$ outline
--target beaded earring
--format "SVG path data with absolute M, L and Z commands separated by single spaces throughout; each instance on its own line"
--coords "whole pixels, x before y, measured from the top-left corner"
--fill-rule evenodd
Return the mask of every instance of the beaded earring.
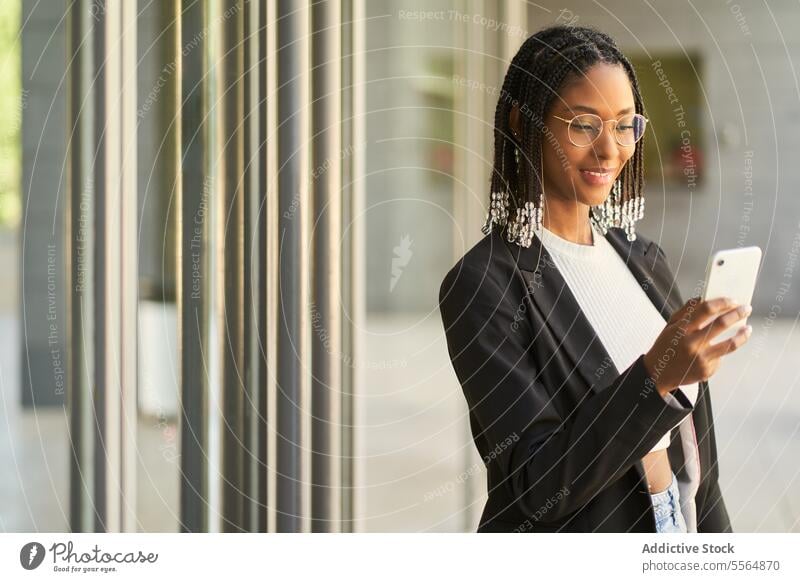
M 507 222 L 509 211 L 509 195 L 506 190 L 501 192 L 492 192 L 489 211 L 487 213 L 486 220 L 481 230 L 485 235 L 490 233 L 494 224 L 500 227 L 504 226 Z
M 481 228 L 482 234 L 488 235 L 492 230 L 494 224 L 501 228 L 507 224 L 510 204 L 509 199 L 509 195 L 507 188 L 502 191 L 491 192 L 489 209 L 484 224 Z M 517 167 L 519 167 L 519 159 L 518 150 L 515 146 L 514 154 Z M 505 177 L 504 166 L 501 174 Z
M 635 222 L 643 218 L 645 201 L 643 196 L 636 196 L 621 203 L 621 183 L 619 179 L 615 182 L 609 195 L 602 204 L 591 208 L 591 219 L 605 236 L 610 227 L 619 227 L 624 229 L 627 236 L 627 241 L 636 241 Z
M 501 227 L 506 226 L 506 240 L 529 249 L 535 231 L 541 232 L 542 226 L 543 198 L 540 191 L 538 195 L 538 206 L 530 201 L 525 202 L 521 208 L 517 208 L 513 221 L 509 221 L 510 197 L 508 191 L 492 192 L 490 206 L 484 225 L 481 229 L 484 234 L 490 234 L 493 224 Z M 516 167 L 520 168 L 520 153 L 519 148 L 515 146 L 514 152 Z
M 532 243 L 534 232 L 542 233 L 542 219 L 543 215 L 544 199 L 542 190 L 537 191 L 536 202 L 530 201 L 525 202 L 522 208 L 517 209 L 514 222 L 509 225 L 507 236 L 507 241 L 515 243 L 522 247 L 529 248 Z M 543 185 L 543 159 L 540 145 L 540 175 Z M 517 157 L 517 167 L 519 167 L 519 149 L 515 149 L 515 154 Z

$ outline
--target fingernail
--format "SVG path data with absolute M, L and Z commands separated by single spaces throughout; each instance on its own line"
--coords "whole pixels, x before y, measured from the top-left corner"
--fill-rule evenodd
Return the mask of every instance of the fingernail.
M 745 309 L 745 315 L 750 315 L 752 312 L 752 307 L 751 305 L 747 305 Z
M 745 334 L 749 336 L 752 332 L 752 326 L 750 325 L 748 325 L 746 326 L 746 330 Z

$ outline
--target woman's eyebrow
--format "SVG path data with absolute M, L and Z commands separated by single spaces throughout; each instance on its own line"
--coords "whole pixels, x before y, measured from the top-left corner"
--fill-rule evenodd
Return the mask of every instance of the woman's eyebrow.
M 567 111 L 574 110 L 580 110 L 595 114 L 597 115 L 598 111 L 588 106 L 582 105 L 576 105 L 574 106 L 565 106 Z M 634 109 L 634 107 L 628 107 L 618 112 L 617 115 L 621 115 L 625 113 L 632 112 Z

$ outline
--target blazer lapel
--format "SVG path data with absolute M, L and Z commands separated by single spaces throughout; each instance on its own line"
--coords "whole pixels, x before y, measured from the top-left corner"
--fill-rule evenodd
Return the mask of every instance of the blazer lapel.
M 538 237 L 534 236 L 530 247 L 524 248 L 512 243 L 507 243 L 523 277 L 532 303 L 549 329 L 567 354 L 586 385 L 594 392 L 603 386 L 599 380 L 619 373 L 591 324 L 586 317 L 548 252 Z M 605 237 L 620 256 L 657 310 L 666 321 L 681 304 L 681 298 L 668 270 L 658 263 L 663 260 L 653 242 L 645 246 L 628 242 L 622 229 L 611 228 Z
M 592 392 L 597 392 L 604 384 L 601 380 L 618 376 L 620 372 L 616 367 L 540 239 L 534 235 L 531 246 L 526 248 L 511 243 L 507 244 L 516 261 L 526 285 L 531 302 L 573 364 L 573 368 Z M 663 260 L 652 241 L 648 246 L 630 243 L 621 229 L 608 229 L 606 238 L 621 257 L 653 304 L 666 321 L 681 304 L 680 297 L 668 270 L 658 263 Z M 634 465 L 639 478 L 640 491 L 648 492 L 644 486 L 645 472 L 640 459 Z

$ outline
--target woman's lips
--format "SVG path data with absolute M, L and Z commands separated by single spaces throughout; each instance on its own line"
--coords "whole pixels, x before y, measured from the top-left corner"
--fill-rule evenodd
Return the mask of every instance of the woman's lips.
M 607 170 L 580 170 L 581 177 L 587 184 L 595 186 L 608 184 L 612 182 L 614 175 L 614 169 L 609 169 Z

